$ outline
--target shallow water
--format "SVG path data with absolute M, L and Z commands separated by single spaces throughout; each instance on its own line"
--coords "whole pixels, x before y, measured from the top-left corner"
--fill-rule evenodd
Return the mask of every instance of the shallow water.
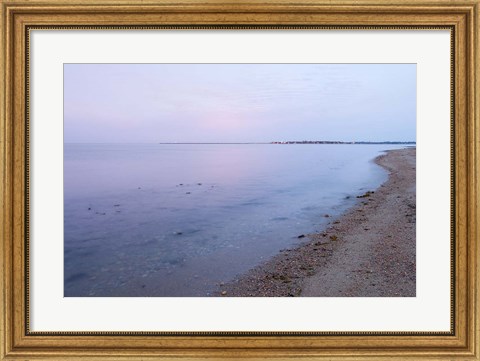
M 312 145 L 235 144 L 65 144 L 64 153 L 64 276 L 65 296 L 209 296 L 221 282 L 226 282 L 279 252 L 302 241 L 297 235 L 323 230 L 328 223 L 356 201 L 355 196 L 379 186 L 387 177 L 386 172 L 371 161 L 384 150 L 403 147 L 388 145 Z

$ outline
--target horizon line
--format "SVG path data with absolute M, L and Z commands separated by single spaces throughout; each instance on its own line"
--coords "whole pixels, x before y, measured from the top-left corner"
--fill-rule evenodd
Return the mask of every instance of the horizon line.
M 392 141 L 388 140 L 378 141 L 366 141 L 362 140 L 356 141 L 340 141 L 318 140 L 304 140 L 300 141 L 272 141 L 250 142 L 65 142 L 64 140 L 64 144 L 172 144 L 170 145 L 179 144 L 179 145 L 186 144 L 270 144 L 274 145 L 283 144 L 316 144 L 357 144 L 368 143 L 372 144 L 377 143 L 405 143 L 416 144 L 416 141 L 408 141 L 398 140 Z

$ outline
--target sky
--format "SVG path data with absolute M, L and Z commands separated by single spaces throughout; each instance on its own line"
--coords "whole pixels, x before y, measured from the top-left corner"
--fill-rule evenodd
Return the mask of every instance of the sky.
M 260 142 L 304 140 L 367 141 L 416 141 L 416 64 L 64 64 L 64 142 L 69 143 L 147 143 L 170 142 Z

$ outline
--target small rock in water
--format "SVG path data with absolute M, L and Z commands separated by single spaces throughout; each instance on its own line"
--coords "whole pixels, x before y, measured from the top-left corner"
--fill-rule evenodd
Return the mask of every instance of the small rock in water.
M 91 210 L 90 206 L 88 209 L 89 210 Z
M 371 194 L 375 193 L 372 191 L 368 191 L 364 194 L 356 197 L 357 198 L 367 198 L 371 196 Z
M 222 291 L 221 294 L 221 295 L 225 295 L 228 293 L 226 291 Z
M 114 207 L 119 207 L 121 205 L 119 204 L 114 204 Z
M 296 238 L 300 238 L 298 239 L 303 238 L 306 236 L 303 234 L 300 235 Z
M 323 216 L 327 218 L 331 216 L 327 214 L 325 214 L 325 215 Z
M 184 233 L 180 232 L 174 232 L 175 235 L 181 235 Z
M 197 183 L 197 185 L 201 186 L 203 184 L 201 183 Z
M 191 192 L 186 192 L 186 194 L 191 194 Z

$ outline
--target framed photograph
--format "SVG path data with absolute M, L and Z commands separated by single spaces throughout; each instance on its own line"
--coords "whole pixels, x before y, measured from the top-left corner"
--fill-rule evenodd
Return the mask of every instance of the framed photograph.
M 2 20 L 1 175 L 2 225 L 0 254 L 2 258 L 0 359 L 201 359 L 218 358 L 399 359 L 479 360 L 478 275 L 478 0 L 454 2 L 337 1 L 263 2 L 127 1 L 1 0 Z

